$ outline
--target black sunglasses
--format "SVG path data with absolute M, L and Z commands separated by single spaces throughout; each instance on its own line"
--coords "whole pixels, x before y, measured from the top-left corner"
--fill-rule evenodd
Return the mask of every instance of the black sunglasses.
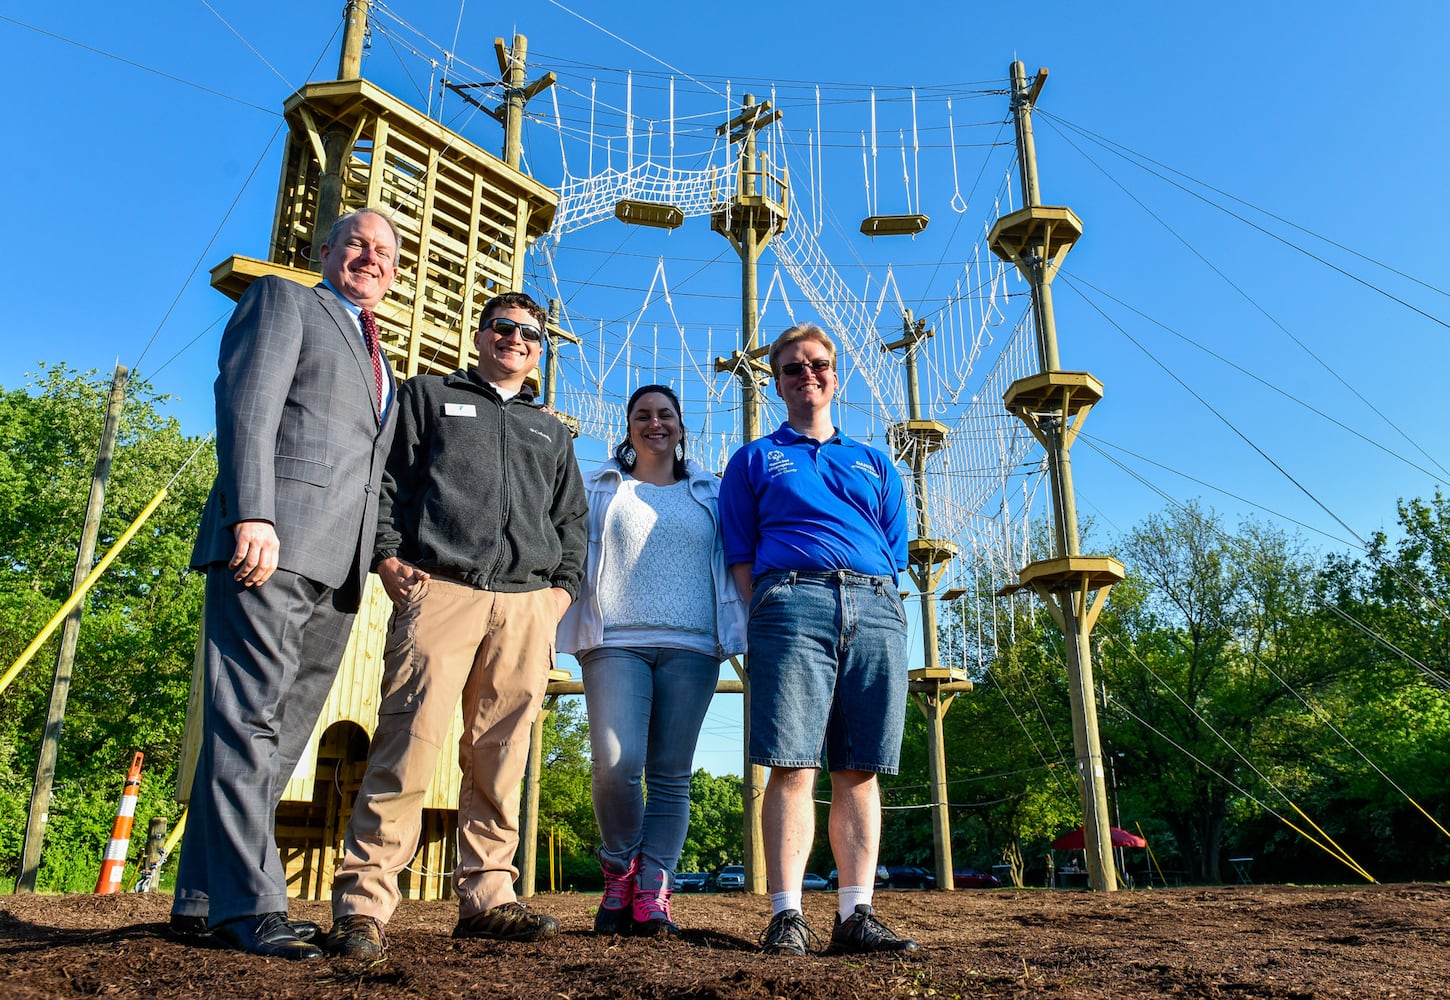
M 507 336 L 517 330 L 523 340 L 533 343 L 541 342 L 543 335 L 541 329 L 537 326 L 501 317 L 496 317 L 483 324 L 484 329 L 490 329 L 502 336 Z
M 811 371 L 818 374 L 829 370 L 833 367 L 833 362 L 826 359 L 816 359 L 809 362 L 794 362 L 782 364 L 780 368 L 783 375 L 792 378 L 800 376 L 808 366 Z

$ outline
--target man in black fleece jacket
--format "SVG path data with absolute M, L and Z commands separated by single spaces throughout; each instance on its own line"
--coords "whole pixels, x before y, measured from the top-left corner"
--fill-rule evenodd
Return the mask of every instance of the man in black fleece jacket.
M 458 860 L 453 879 L 461 914 L 453 936 L 538 941 L 558 932 L 555 918 L 528 910 L 516 898 L 519 790 L 529 751 L 529 731 L 544 697 L 557 622 L 578 592 L 586 551 L 586 501 L 570 435 L 564 424 L 538 406 L 524 378 L 538 365 L 546 313 L 524 293 L 504 293 L 486 303 L 476 338 L 477 366 L 444 376 L 415 376 L 400 387 L 397 429 L 382 483 L 373 563 L 395 608 L 389 624 L 378 724 L 333 885 L 334 926 L 327 943 L 338 954 L 361 959 L 379 959 L 385 951 L 384 927 L 400 899 L 396 878 L 417 851 L 424 795 L 461 693 L 465 731 L 458 749 L 462 778 L 458 806 Z

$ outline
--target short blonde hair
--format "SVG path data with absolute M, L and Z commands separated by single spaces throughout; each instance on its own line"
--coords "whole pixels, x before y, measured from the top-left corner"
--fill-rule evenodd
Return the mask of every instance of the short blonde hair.
M 792 344 L 806 340 L 813 340 L 825 347 L 834 368 L 837 354 L 836 344 L 824 330 L 816 324 L 807 322 L 789 327 L 776 338 L 769 350 L 769 361 L 773 376 L 778 380 L 780 376 L 777 358 L 784 349 Z
M 388 225 L 395 242 L 394 264 L 397 265 L 397 257 L 401 250 L 401 234 L 395 222 L 387 212 L 379 208 L 365 207 L 338 216 L 330 228 L 324 244 L 331 248 L 339 248 L 342 240 L 359 221 L 362 215 L 375 215 Z

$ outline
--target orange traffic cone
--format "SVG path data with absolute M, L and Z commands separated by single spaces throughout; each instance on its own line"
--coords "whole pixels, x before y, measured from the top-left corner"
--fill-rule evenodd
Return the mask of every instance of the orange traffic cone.
M 128 773 L 110 839 L 106 848 L 95 892 L 100 895 L 119 892 L 126 863 L 139 790 L 140 774 L 144 755 L 138 751 L 134 756 Z

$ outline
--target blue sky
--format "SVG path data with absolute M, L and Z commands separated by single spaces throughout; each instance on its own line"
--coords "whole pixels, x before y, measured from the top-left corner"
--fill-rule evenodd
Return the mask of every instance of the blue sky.
M 939 2 L 889 7 L 855 0 L 782 4 L 745 29 L 733 8 L 657 3 L 536 2 L 508 7 L 393 1 L 380 17 L 363 75 L 418 106 L 436 106 L 447 51 L 455 79 L 494 71 L 493 37 L 529 36 L 531 75 L 555 70 L 565 139 L 555 130 L 551 95 L 536 99 L 525 139 L 534 176 L 554 186 L 563 172 L 586 173 L 591 88 L 595 96 L 594 164 L 623 164 L 619 109 L 632 102 L 636 148 L 663 157 L 673 77 L 680 163 L 709 162 L 707 134 L 743 92 L 776 96 L 786 115 L 777 139 L 805 213 L 821 212 L 821 249 L 873 310 L 887 335 L 903 303 L 961 342 L 968 325 L 949 328 L 947 298 L 1001 197 L 1016 199 L 1004 89 L 1011 60 L 1052 70 L 1038 106 L 1036 137 L 1044 202 L 1071 206 L 1086 227 L 1055 288 L 1062 367 L 1092 371 L 1107 388 L 1072 456 L 1080 507 L 1096 524 L 1096 550 L 1173 498 L 1199 497 L 1233 519 L 1248 514 L 1280 522 L 1318 548 L 1345 549 L 1359 536 L 1393 525 L 1396 498 L 1430 495 L 1445 477 L 1438 383 L 1422 374 L 1440 369 L 1450 313 L 1437 236 L 1445 230 L 1446 79 L 1438 71 L 1450 13 L 1435 3 L 1040 4 L 1032 8 Z M 0 170 L 14 233 L 5 252 L 8 294 L 0 299 L 0 386 L 19 387 L 42 360 L 108 371 L 116 361 L 137 366 L 167 393 L 189 432 L 209 431 L 216 341 L 231 303 L 206 285 L 206 270 L 233 252 L 263 257 L 276 194 L 282 101 L 304 82 L 335 75 L 343 3 L 222 0 L 121 5 L 83 1 L 48 7 L 0 1 L 0 71 L 11 137 Z M 594 356 L 566 360 L 566 380 L 635 380 L 682 368 L 685 355 L 726 354 L 739 326 L 738 261 L 701 218 L 670 234 L 601 224 L 560 239 L 556 287 Z M 728 450 L 735 393 L 724 376 L 685 392 L 691 428 L 702 445 Z M 816 313 L 768 251 L 761 276 L 767 334 Z M 917 240 L 867 240 L 854 232 L 871 196 L 882 214 L 917 205 L 933 222 Z M 716 772 L 738 770 L 738 706 L 717 705 L 698 762 Z M 501 129 L 446 96 L 441 118 L 487 150 L 501 145 Z M 842 420 L 867 437 L 882 431 L 861 377 Z M 1021 316 L 1021 284 L 1008 286 L 995 346 Z M 878 155 L 862 169 L 876 87 Z M 903 174 L 902 151 L 915 123 L 922 137 Z M 603 456 L 604 442 L 580 442 L 584 464 Z M 1037 518 L 1047 508 L 1041 485 L 1028 485 Z M 1348 429 L 1285 398 L 1307 401 Z M 991 346 L 966 383 L 986 373 Z M 930 392 L 952 389 L 941 370 Z

